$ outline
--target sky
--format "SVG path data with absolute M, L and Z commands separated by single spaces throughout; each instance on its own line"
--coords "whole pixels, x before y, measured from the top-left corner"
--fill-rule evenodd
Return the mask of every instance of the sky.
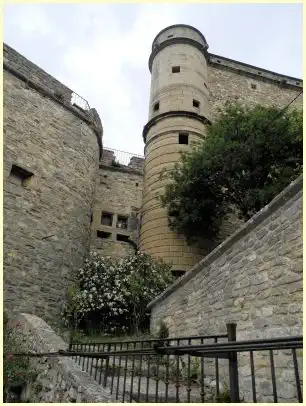
M 3 17 L 5 42 L 88 101 L 89 105 L 98 111 L 103 125 L 103 146 L 133 153 L 143 155 L 144 144 L 142 138 L 142 130 L 148 119 L 150 84 L 151 77 L 148 67 L 148 60 L 153 39 L 159 31 L 169 25 L 182 23 L 194 26 L 203 33 L 209 45 L 209 52 L 280 73 L 302 79 L 302 4 L 274 4 L 162 3 L 101 3 L 49 4 L 35 3 L 33 4 L 5 4 Z

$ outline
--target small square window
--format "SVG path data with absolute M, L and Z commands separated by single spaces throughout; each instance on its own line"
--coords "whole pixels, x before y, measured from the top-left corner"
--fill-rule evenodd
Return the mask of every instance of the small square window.
M 16 182 L 19 182 L 19 184 L 24 185 L 26 184 L 26 180 L 27 182 L 33 175 L 33 173 L 27 170 L 16 165 L 12 165 L 12 166 L 9 177 L 12 179 L 16 179 Z
M 251 88 L 254 89 L 256 89 L 257 85 L 256 87 L 256 84 L 251 84 Z
M 172 67 L 172 73 L 179 73 L 180 71 L 180 66 L 176 66 Z
M 201 103 L 197 100 L 193 99 L 193 107 L 199 108 L 200 104 Z
M 102 238 L 105 239 L 110 238 L 111 234 L 112 233 L 101 231 L 102 230 L 97 230 L 97 236 L 98 238 Z
M 188 141 L 189 135 L 188 133 L 179 133 L 179 144 L 183 144 L 188 145 Z
M 127 229 L 128 227 L 128 218 L 124 216 L 118 216 L 116 227 L 119 228 L 123 229 Z
M 103 225 L 108 226 L 112 226 L 113 218 L 113 214 L 111 213 L 106 212 L 102 212 L 101 223 Z
M 116 234 L 118 235 L 116 237 L 117 241 L 128 242 L 129 242 L 129 236 L 127 235 Z
M 159 109 L 159 102 L 156 102 L 154 105 L 153 109 L 154 111 L 158 111 Z

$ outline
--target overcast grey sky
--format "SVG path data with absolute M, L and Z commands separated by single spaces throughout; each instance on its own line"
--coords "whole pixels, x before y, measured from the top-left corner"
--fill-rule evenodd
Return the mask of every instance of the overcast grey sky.
M 179 4 L 169 3 L 161 4 L 147 3 L 124 4 L 116 3 L 84 4 L 16 4 L 6 5 L 4 9 L 4 41 L 87 100 L 91 107 L 95 107 L 100 115 L 104 129 L 103 145 L 109 147 L 143 155 L 142 130 L 147 121 L 150 84 L 150 73 L 148 69 L 148 61 L 152 40 L 159 31 L 169 25 L 180 23 L 193 25 L 203 33 L 209 45 L 209 52 L 267 69 L 292 76 L 302 78 L 302 4 L 249 4 L 187 3 Z

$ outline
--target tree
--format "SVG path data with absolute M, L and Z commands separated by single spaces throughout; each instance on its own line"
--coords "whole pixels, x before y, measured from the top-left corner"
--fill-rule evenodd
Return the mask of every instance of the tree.
M 62 315 L 66 325 L 85 330 L 98 330 L 108 333 L 116 334 L 132 332 L 138 334 L 147 327 L 149 316 L 147 309 L 149 302 L 162 292 L 172 280 L 171 266 L 160 261 L 153 260 L 151 256 L 145 253 L 138 252 L 121 260 L 113 260 L 109 257 L 101 257 L 95 253 L 91 254 L 77 274 L 77 283 L 74 288 L 69 291 L 69 299 L 64 307 Z
M 247 220 L 269 202 L 302 172 L 302 111 L 295 110 L 287 111 L 259 106 L 248 108 L 237 105 L 228 105 L 220 115 L 219 119 L 208 128 L 208 135 L 196 149 L 188 154 L 182 154 L 181 160 L 176 164 L 175 168 L 167 173 L 169 182 L 165 188 L 165 192 L 161 197 L 162 205 L 167 208 L 170 229 L 185 235 L 189 241 L 202 237 L 213 237 L 217 235 L 222 221 L 226 215 L 233 211 L 234 206 L 240 218 Z

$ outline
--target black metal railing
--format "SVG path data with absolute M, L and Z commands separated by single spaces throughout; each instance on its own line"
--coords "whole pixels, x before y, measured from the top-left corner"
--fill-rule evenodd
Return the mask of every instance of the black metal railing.
M 297 401 L 302 403 L 302 356 L 303 336 L 236 341 L 236 324 L 227 324 L 227 334 L 139 340 L 88 343 L 70 342 L 68 349 L 46 354 L 24 353 L 12 354 L 16 356 L 37 357 L 70 357 L 74 360 L 100 384 L 109 389 L 114 402 L 178 403 L 183 402 L 193 403 L 216 402 L 290 402 Z M 284 377 L 289 378 L 285 382 Z
M 116 401 L 125 402 L 182 402 L 203 403 L 208 401 L 221 402 L 240 402 L 246 396 L 254 402 L 261 401 L 271 401 L 278 402 L 284 395 L 278 397 L 278 389 L 280 389 L 279 374 L 276 374 L 275 355 L 280 355 L 285 358 L 288 366 L 291 358 L 294 381 L 291 386 L 295 386 L 295 400 L 302 403 L 302 385 L 296 351 L 302 348 L 302 337 L 291 337 L 242 341 L 236 341 L 236 324 L 227 324 L 227 334 L 220 335 L 180 337 L 165 339 L 156 339 L 91 343 L 81 343 L 71 342 L 69 348 L 70 353 L 79 365 L 105 387 L 109 388 Z M 261 394 L 262 365 L 265 365 L 264 382 L 270 381 L 270 394 Z M 239 382 L 250 381 L 249 389 L 240 390 Z M 243 366 L 245 372 L 249 367 L 248 380 L 239 373 L 239 368 Z M 256 378 L 256 371 L 261 373 L 258 384 Z M 224 382 L 220 381 L 221 374 Z

